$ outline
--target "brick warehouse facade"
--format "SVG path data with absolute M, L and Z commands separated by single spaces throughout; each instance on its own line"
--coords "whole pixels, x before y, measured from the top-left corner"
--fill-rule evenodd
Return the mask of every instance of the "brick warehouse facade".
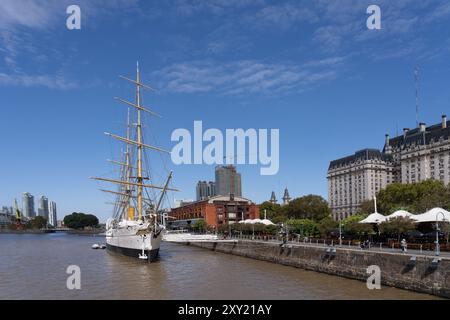
M 203 219 L 210 226 L 216 228 L 221 225 L 230 222 L 230 224 L 238 222 L 243 219 L 253 219 L 260 218 L 259 207 L 249 199 L 231 196 L 216 196 L 206 200 L 191 202 L 177 208 L 172 209 L 170 215 L 171 226 L 184 226 L 194 224 L 196 220 Z

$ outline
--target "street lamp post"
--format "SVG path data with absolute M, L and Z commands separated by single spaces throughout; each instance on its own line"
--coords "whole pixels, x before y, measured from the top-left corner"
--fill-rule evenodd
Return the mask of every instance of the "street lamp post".
M 340 219 L 339 224 L 339 245 L 341 248 L 342 244 L 342 222 Z
M 243 233 L 242 231 L 243 227 L 244 215 L 242 210 L 241 212 L 241 221 L 240 225 L 241 223 L 240 230 L 240 235 L 242 239 L 242 235 Z
M 440 255 L 439 235 L 439 231 L 438 218 L 439 214 L 442 214 L 443 218 L 443 222 L 445 219 L 445 214 L 444 216 L 443 212 L 438 212 L 436 215 L 436 250 L 435 255 L 438 256 Z
M 256 239 L 255 238 L 254 231 L 254 223 L 252 223 L 252 240 Z

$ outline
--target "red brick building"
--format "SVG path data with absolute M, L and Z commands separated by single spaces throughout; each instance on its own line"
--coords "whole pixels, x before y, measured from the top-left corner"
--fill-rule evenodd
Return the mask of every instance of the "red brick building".
M 177 208 L 172 209 L 169 215 L 171 223 L 173 227 L 182 227 L 188 225 L 194 224 L 196 220 L 203 219 L 210 226 L 217 227 L 223 224 L 232 223 L 236 223 L 241 220 L 260 218 L 259 207 L 249 199 L 239 197 L 235 197 L 231 196 L 217 196 L 204 200 L 189 203 Z

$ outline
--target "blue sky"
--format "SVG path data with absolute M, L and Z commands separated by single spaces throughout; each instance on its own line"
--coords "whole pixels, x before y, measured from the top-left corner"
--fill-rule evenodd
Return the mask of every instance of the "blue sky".
M 413 68 L 420 67 L 420 120 L 428 124 L 440 122 L 440 115 L 450 110 L 450 61 L 450 4 L 443 0 L 366 1 L 362 0 L 316 1 L 223 0 L 199 1 L 178 0 L 168 1 L 73 1 L 1 0 L 0 5 L 0 164 L 0 205 L 9 205 L 26 190 L 37 197 L 43 194 L 58 203 L 60 217 L 75 211 L 94 213 L 104 220 L 110 215 L 109 196 L 97 190 L 108 186 L 89 180 L 90 176 L 114 176 L 116 169 L 104 161 L 116 157 L 121 145 L 104 136 L 103 131 L 123 134 L 126 108 L 112 100 L 116 96 L 133 99 L 133 87 L 119 79 L 118 75 L 133 76 L 136 60 L 140 62 L 143 81 L 158 89 L 156 93 L 145 93 L 144 103 L 162 115 L 162 119 L 147 118 L 148 141 L 170 149 L 175 143 L 170 141 L 171 132 L 179 127 L 192 130 L 194 120 L 202 120 L 204 128 L 276 128 L 280 130 L 280 170 L 276 176 L 260 176 L 258 166 L 238 166 L 242 174 L 244 195 L 258 202 L 266 200 L 273 189 L 280 198 L 286 185 L 294 197 L 311 193 L 327 196 L 326 173 L 329 161 L 368 147 L 382 148 L 385 132 L 394 135 L 403 128 L 416 126 Z M 213 180 L 215 167 L 205 165 L 175 166 L 166 158 L 167 166 L 175 171 L 173 185 L 183 190 L 169 199 L 194 199 L 196 180 Z M 66 6 L 77 3 L 81 9 L 81 30 L 69 31 L 66 27 Z M 368 30 L 366 26 L 368 4 L 379 4 L 382 15 L 382 30 Z M 157 172 L 159 155 L 151 154 Z

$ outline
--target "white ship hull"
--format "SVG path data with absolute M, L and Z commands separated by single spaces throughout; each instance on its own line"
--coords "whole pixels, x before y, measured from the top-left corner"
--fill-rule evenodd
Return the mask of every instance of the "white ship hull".
M 154 261 L 158 258 L 159 250 L 162 237 L 163 229 L 158 227 L 155 233 L 153 226 L 150 227 L 149 223 L 140 224 L 134 221 L 124 221 L 115 226 L 111 226 L 106 232 L 106 242 L 108 250 L 120 253 L 124 255 L 145 260 L 149 262 Z

